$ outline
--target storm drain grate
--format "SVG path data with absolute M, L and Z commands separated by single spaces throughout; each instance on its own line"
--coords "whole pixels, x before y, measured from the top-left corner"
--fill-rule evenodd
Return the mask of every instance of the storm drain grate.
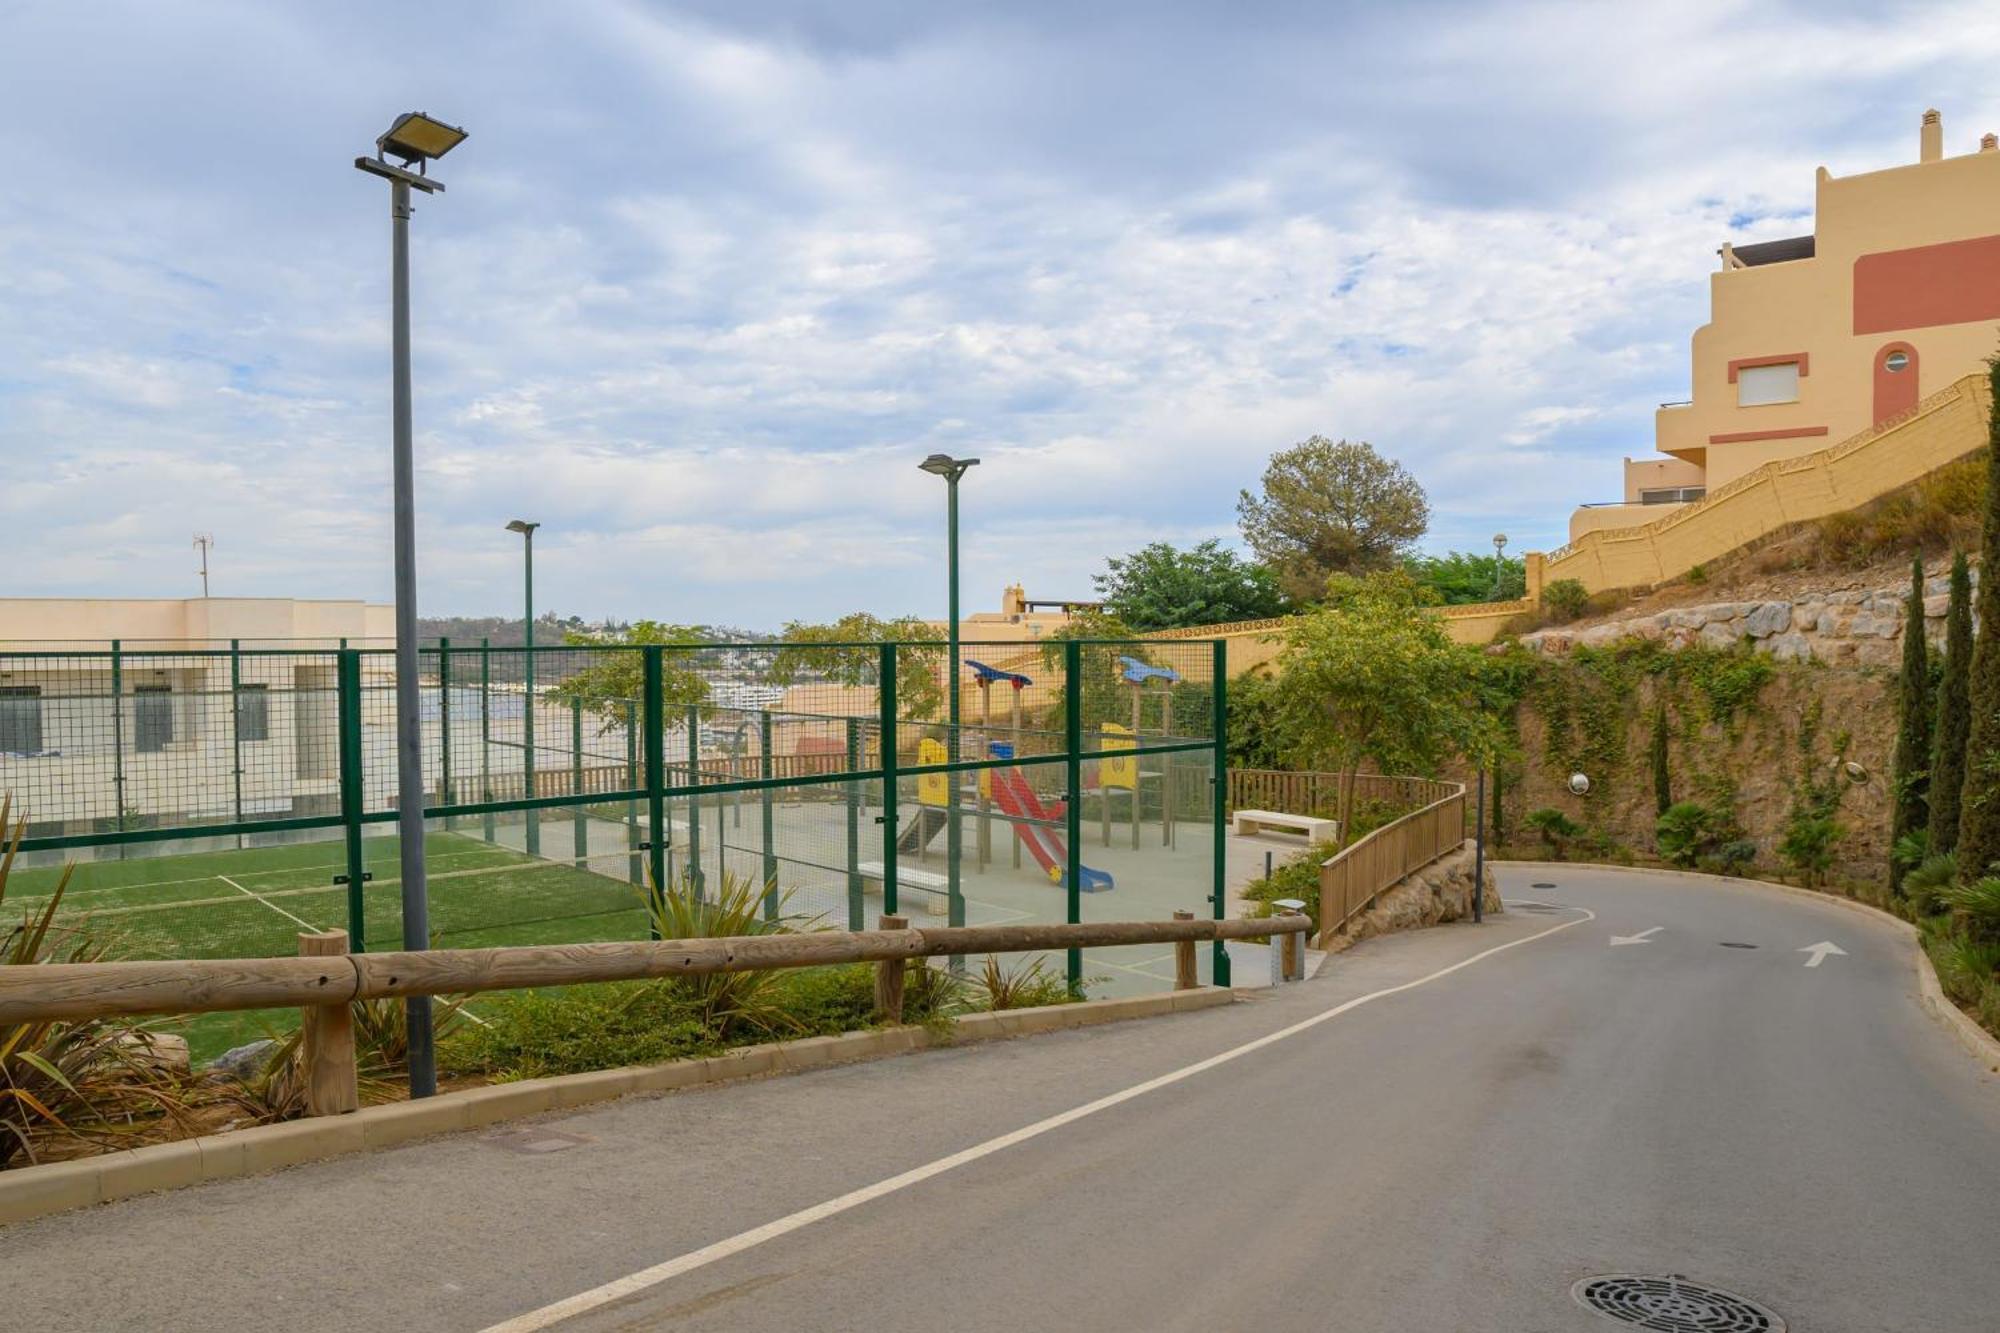
M 1517 903 L 1516 906 L 1522 911 L 1539 914 L 1558 914 L 1565 910 L 1559 907 L 1545 904 L 1527 903 Z
M 1759 946 L 1753 943 L 1741 942 L 1724 941 L 1720 943 L 1720 947 L 1736 949 L 1757 949 Z
M 1580 1305 L 1606 1318 L 1659 1333 L 1784 1333 L 1786 1326 L 1782 1318 L 1747 1299 L 1719 1289 L 1695 1283 L 1678 1274 L 1655 1277 L 1618 1274 L 1584 1278 L 1573 1285 L 1570 1292 Z
M 1544 890 L 1553 889 L 1558 886 L 1552 882 L 1532 882 L 1531 887 L 1538 890 Z

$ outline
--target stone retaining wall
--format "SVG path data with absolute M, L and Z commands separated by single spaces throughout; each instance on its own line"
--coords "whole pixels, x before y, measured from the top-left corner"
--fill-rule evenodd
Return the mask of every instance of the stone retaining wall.
M 1321 945 L 1329 953 L 1337 953 L 1364 939 L 1394 931 L 1416 929 L 1470 917 L 1472 909 L 1472 890 L 1475 849 L 1470 842 L 1415 871 L 1396 886 L 1380 894 L 1372 906 L 1348 922 L 1346 926 Z M 1504 910 L 1489 861 L 1485 868 L 1484 911 L 1497 913 Z
M 1721 649 L 1744 643 L 1781 661 L 1819 660 L 1832 664 L 1893 667 L 1899 663 L 1908 584 L 1872 589 L 1849 588 L 1806 594 L 1794 600 L 1736 601 L 1683 607 L 1639 617 L 1615 620 L 1581 629 L 1553 628 L 1522 635 L 1520 642 L 1533 651 L 1560 655 L 1576 647 L 1599 647 L 1627 638 L 1656 639 L 1673 649 L 1696 644 Z M 1943 642 L 1948 597 L 1948 575 L 1940 574 L 1926 579 L 1925 634 L 1932 643 Z M 1975 589 L 1979 571 L 1972 570 Z

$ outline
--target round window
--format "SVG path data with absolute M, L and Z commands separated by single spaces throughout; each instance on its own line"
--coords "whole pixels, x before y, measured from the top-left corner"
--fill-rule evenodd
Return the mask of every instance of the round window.
M 1883 360 L 1883 368 L 1892 373 L 1899 373 L 1907 369 L 1910 363 L 1910 356 L 1906 351 L 1897 350 L 1889 353 Z

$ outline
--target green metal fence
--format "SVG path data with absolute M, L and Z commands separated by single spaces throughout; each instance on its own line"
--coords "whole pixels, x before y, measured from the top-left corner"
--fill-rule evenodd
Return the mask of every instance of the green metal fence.
M 466 945 L 638 937 L 647 930 L 646 886 L 749 881 L 772 914 L 852 929 L 890 912 L 969 922 L 1130 918 L 1192 907 L 1223 914 L 1224 660 L 1221 642 L 965 642 L 954 674 L 942 643 L 495 647 L 446 641 L 421 650 L 427 877 L 435 942 Z M 345 925 L 358 949 L 398 947 L 393 653 L 385 649 L 187 648 L 151 643 L 105 650 L 0 652 L 0 786 L 29 825 L 9 905 L 53 893 L 60 861 L 78 861 L 62 913 L 117 930 L 131 956 L 290 954 L 298 929 Z M 1064 961 L 1072 983 L 1171 984 L 1158 959 L 1070 954 Z M 1228 962 L 1219 945 L 1203 970 L 1226 982 Z

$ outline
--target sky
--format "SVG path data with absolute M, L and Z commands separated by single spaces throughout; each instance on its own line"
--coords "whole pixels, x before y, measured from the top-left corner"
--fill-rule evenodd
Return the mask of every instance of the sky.
M 1291 3 L 569 0 L 568 4 L 0 3 L 0 515 L 10 550 L 0 596 L 192 596 L 200 590 L 190 536 L 210 531 L 215 595 L 388 598 L 392 594 L 387 186 L 350 166 L 400 110 L 422 109 L 471 131 L 412 220 L 420 611 L 500 615 L 520 605 L 520 543 L 504 522 L 535 518 L 537 605 L 565 614 L 769 628 L 848 613 L 942 614 L 944 485 L 914 466 L 934 450 L 981 459 L 961 490 L 964 606 L 992 610 L 1011 581 L 1039 598 L 1088 596 L 1105 559 L 1152 541 L 1236 540 L 1235 501 L 1274 452 L 1313 434 L 1368 440 L 1421 481 L 1434 507 L 1424 550 L 1550 549 L 1576 503 L 1618 498 L 1622 457 L 1650 454 L 1653 408 L 1688 395 L 1688 350 L 1719 245 L 1809 232 L 1815 167 L 1845 174 L 1914 160 L 1921 111 L 1940 107 L 1951 154 L 2000 126 L 2000 6 L 1982 3 Z

